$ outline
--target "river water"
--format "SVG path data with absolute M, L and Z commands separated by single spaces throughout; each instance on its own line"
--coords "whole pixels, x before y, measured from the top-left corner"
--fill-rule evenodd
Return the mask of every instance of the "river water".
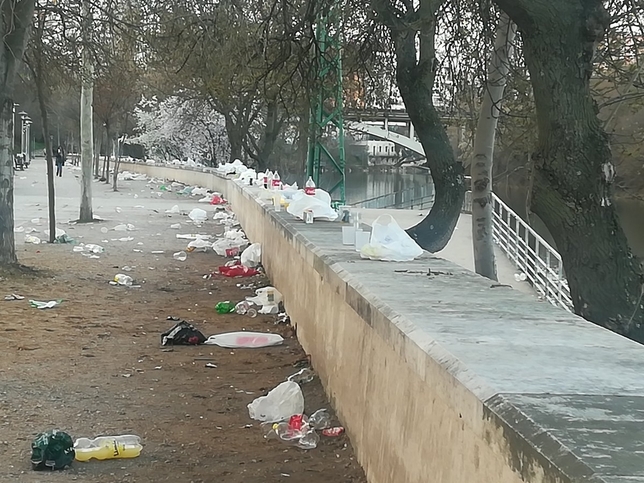
M 431 193 L 431 178 L 426 171 L 416 170 L 407 170 L 403 172 L 394 171 L 390 172 L 353 172 L 347 174 L 346 187 L 346 195 L 347 203 L 350 204 L 408 189 L 408 196 L 421 197 Z M 633 199 L 618 199 L 615 203 L 622 227 L 628 239 L 634 254 L 644 260 L 644 202 Z M 521 205 L 521 196 L 511 196 L 505 201 L 519 213 L 525 211 Z M 552 239 L 548 233 L 544 233 L 545 228 L 536 222 L 534 228 L 548 240 Z

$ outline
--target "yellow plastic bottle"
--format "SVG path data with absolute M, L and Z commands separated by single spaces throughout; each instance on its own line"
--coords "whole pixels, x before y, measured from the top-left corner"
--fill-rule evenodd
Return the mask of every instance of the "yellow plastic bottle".
M 129 442 L 124 442 L 120 441 L 116 438 L 98 438 L 91 444 L 87 444 L 75 445 L 75 460 L 82 462 L 88 461 L 93 458 L 100 460 L 129 458 L 134 458 L 140 455 L 142 448 L 141 444 L 128 444 Z

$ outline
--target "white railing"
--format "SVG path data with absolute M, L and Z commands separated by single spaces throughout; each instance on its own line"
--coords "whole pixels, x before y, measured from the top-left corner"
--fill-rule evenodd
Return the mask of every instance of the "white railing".
M 493 209 L 494 213 L 493 224 L 493 233 L 494 241 L 506 255 L 526 277 L 527 281 L 534 287 L 538 294 L 553 304 L 572 312 L 573 305 L 568 284 L 565 276 L 561 257 L 554 248 L 539 235 L 499 198 L 493 193 Z

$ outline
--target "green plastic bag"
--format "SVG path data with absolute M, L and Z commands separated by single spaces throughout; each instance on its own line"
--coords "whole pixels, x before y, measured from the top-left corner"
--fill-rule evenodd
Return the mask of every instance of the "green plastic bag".
M 75 452 L 73 448 L 73 441 L 70 435 L 64 432 L 56 430 L 51 430 L 38 435 L 32 443 L 32 452 L 31 461 L 33 470 L 62 470 L 71 464 L 75 457 Z

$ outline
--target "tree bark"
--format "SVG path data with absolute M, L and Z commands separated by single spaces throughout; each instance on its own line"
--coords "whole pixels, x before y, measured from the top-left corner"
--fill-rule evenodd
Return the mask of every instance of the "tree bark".
M 13 179 L 14 175 L 13 158 L 10 152 L 11 148 L 11 126 L 13 115 L 13 101 L 5 98 L 5 102 L 0 107 L 0 265 L 5 265 L 17 263 L 15 248 L 14 223 L 14 186 Z
M 595 43 L 602 37 L 610 19 L 599 0 L 495 0 L 518 26 L 522 34 L 526 62 L 529 69 L 535 97 L 539 135 L 537 151 L 534 156 L 534 174 L 532 194 L 532 211 L 542 219 L 552 234 L 563 260 L 576 313 L 591 321 L 644 343 L 644 307 L 642 301 L 644 276 L 637 260 L 633 257 L 611 201 L 611 183 L 615 174 L 608 139 L 597 117 L 597 111 L 590 92 L 590 80 Z
M 224 115 L 225 119 L 226 131 L 227 132 L 231 149 L 231 153 L 230 157 L 231 161 L 237 159 L 241 159 L 242 155 L 243 147 L 243 134 L 230 115 Z
M 113 176 L 113 191 L 118 191 L 118 187 L 117 185 L 118 179 L 118 175 L 120 167 L 121 158 L 120 153 L 120 142 L 118 137 L 116 140 L 115 164 L 115 166 Z
M 93 222 L 92 197 L 92 176 L 93 154 L 93 69 L 91 56 L 88 46 L 84 44 L 82 55 L 82 69 L 80 115 L 81 161 L 81 200 L 79 222 Z M 83 18 L 82 33 L 85 44 L 89 41 L 90 30 L 92 26 L 92 16 L 88 1 L 82 1 L 82 12 Z
M 0 30 L 2 41 L 0 45 L 0 265 L 8 265 L 17 263 L 15 248 L 14 223 L 14 205 L 13 154 L 11 150 L 11 137 L 13 118 L 13 102 L 12 98 L 16 76 L 17 66 L 22 59 L 34 10 L 34 0 L 11 0 L 3 2 L 0 6 Z
M 106 130 L 106 142 L 105 161 L 106 165 L 105 166 L 105 183 L 108 184 L 110 183 L 110 160 L 112 153 L 112 143 L 111 134 L 110 123 L 108 120 L 105 124 Z
M 445 128 L 433 103 L 433 90 L 438 62 L 435 53 L 436 12 L 443 0 L 421 0 L 417 11 L 409 10 L 403 19 L 398 16 L 389 0 L 372 0 L 372 5 L 382 23 L 389 28 L 395 47 L 397 67 L 396 75 L 398 87 L 419 140 L 425 151 L 435 190 L 435 201 L 428 216 L 417 225 L 407 230 L 410 236 L 424 249 L 431 252 L 439 251 L 447 245 L 454 231 L 462 208 L 465 192 L 464 187 L 463 166 L 455 157 Z
M 487 85 L 483 95 L 473 148 L 473 161 L 471 167 L 472 197 L 472 233 L 475 268 L 476 273 L 496 281 L 497 277 L 494 248 L 493 231 L 493 212 L 492 183 L 493 161 L 496 129 L 500 112 L 500 104 L 504 94 L 509 68 L 509 62 L 512 52 L 516 29 L 507 15 L 502 13 L 496 31 L 495 43 L 488 66 Z

